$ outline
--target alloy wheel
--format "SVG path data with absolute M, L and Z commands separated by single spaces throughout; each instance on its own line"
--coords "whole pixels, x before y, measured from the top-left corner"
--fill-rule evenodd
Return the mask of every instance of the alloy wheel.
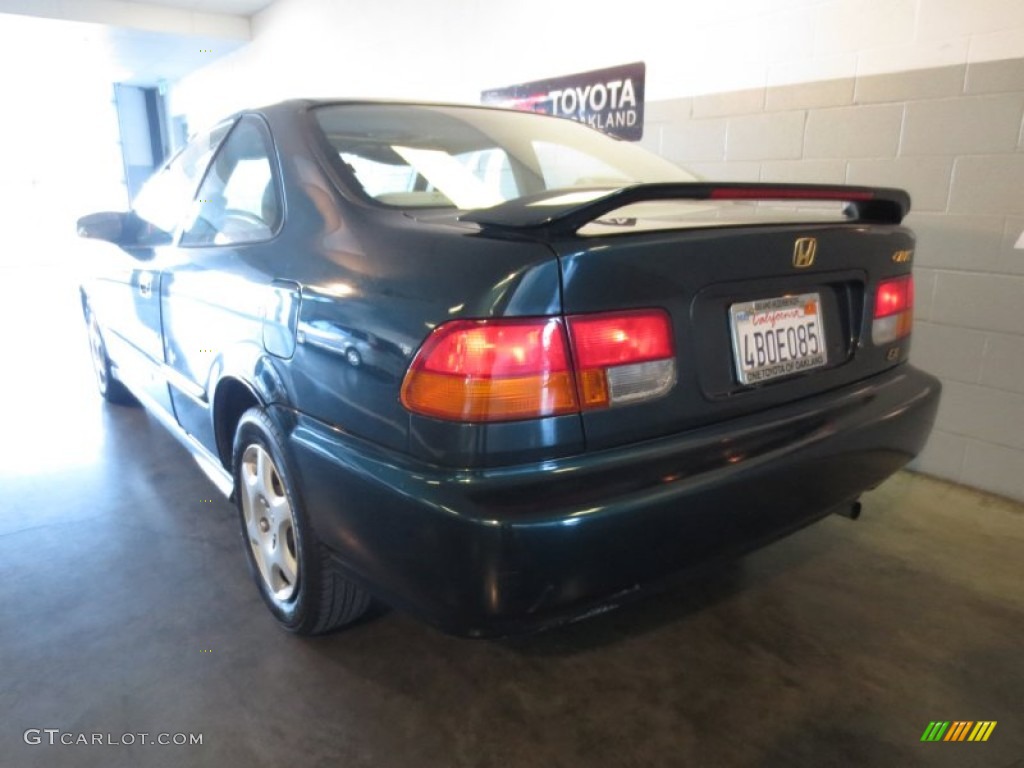
M 98 384 L 101 392 L 105 392 L 108 385 L 108 375 L 106 351 L 99 326 L 94 316 L 90 312 L 88 328 L 91 358 Z
M 245 448 L 241 463 L 242 486 L 240 490 L 246 533 L 258 571 L 270 594 L 279 602 L 286 602 L 292 598 L 298 586 L 299 569 L 294 516 L 281 476 L 269 452 L 261 445 L 254 443 Z

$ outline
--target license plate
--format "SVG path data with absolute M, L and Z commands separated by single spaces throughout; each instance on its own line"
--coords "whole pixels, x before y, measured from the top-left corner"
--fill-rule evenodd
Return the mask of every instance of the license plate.
M 824 366 L 827 360 L 820 296 L 817 292 L 738 303 L 729 306 L 734 356 L 738 378 L 741 384 L 754 384 Z

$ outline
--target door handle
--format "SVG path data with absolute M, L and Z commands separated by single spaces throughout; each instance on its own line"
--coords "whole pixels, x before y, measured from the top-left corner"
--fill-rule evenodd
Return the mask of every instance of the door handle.
M 142 297 L 150 297 L 152 290 L 153 274 L 149 272 L 141 272 L 139 276 L 138 283 L 139 292 Z

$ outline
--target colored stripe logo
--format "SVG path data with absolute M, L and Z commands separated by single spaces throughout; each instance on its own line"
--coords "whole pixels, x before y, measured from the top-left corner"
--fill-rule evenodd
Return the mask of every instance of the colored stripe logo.
M 931 721 L 920 738 L 922 742 L 936 742 L 940 741 L 953 742 L 961 742 L 965 741 L 978 742 L 988 741 L 998 721 Z

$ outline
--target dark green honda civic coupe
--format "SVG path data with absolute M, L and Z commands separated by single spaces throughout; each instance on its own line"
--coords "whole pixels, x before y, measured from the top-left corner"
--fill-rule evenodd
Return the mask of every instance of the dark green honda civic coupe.
M 900 225 L 910 206 L 904 191 L 883 188 L 706 183 L 644 150 L 565 119 L 479 107 L 358 101 L 291 101 L 234 115 L 193 140 L 146 184 L 131 212 L 90 214 L 77 225 L 93 253 L 81 296 L 100 391 L 109 402 L 141 402 L 180 439 L 219 488 L 237 502 L 247 556 L 262 596 L 282 626 L 299 633 L 322 633 L 354 622 L 375 597 L 459 635 L 497 635 L 558 623 L 606 610 L 700 562 L 741 554 L 837 511 L 856 516 L 858 495 L 880 483 L 922 450 L 941 395 L 939 381 L 907 364 L 913 309 L 913 233 Z

